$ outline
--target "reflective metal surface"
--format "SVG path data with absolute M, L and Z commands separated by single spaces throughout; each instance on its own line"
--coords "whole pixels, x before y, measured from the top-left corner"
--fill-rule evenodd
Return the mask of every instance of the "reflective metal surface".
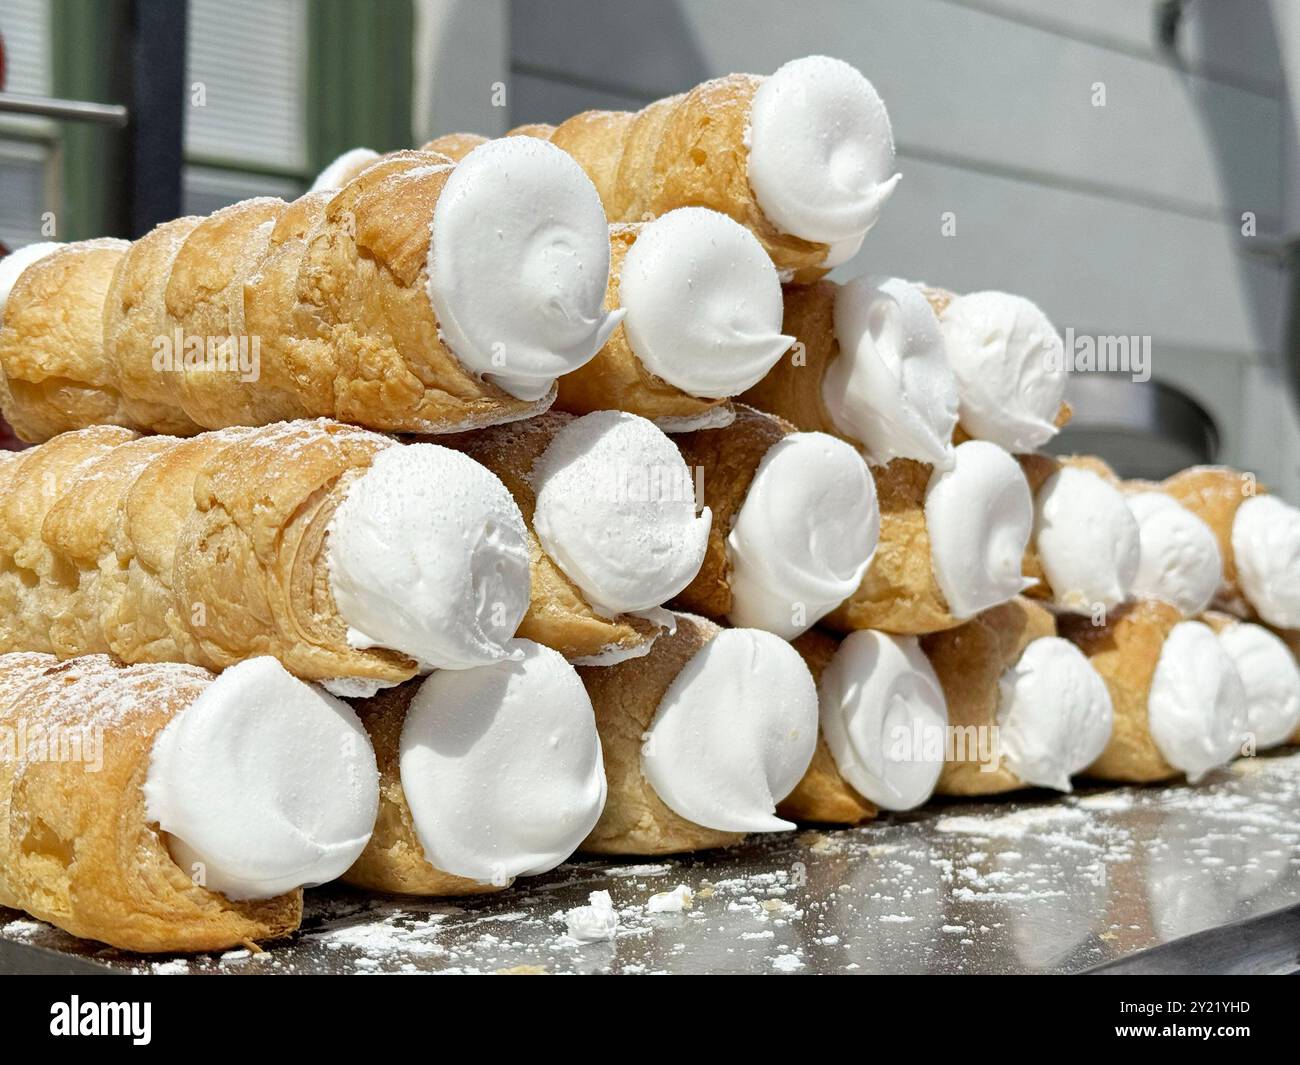
M 1071 421 L 1046 448 L 1054 454 L 1094 454 L 1106 459 L 1123 477 L 1159 480 L 1189 466 L 1214 462 L 1219 450 L 1219 436 L 1213 418 L 1197 403 L 1180 390 L 1155 380 L 1137 384 L 1125 375 L 1095 373 L 1070 375 L 1066 397 L 1074 409 Z
M 7 113 L 35 115 L 62 120 L 83 121 L 120 127 L 126 126 L 129 120 L 129 110 L 123 105 L 70 100 L 0 91 L 0 113 Z
M 1016 801 L 945 803 L 852 830 L 805 830 L 722 853 L 653 862 L 576 861 L 504 894 L 452 904 L 378 898 L 336 889 L 311 892 L 304 931 L 256 956 L 241 950 L 219 957 L 143 959 L 81 943 L 11 912 L 0 910 L 0 971 L 50 970 L 52 949 L 73 965 L 96 964 L 120 971 L 178 973 L 406 972 L 841 973 L 999 973 L 1078 972 L 1175 941 L 1183 951 L 1176 957 L 1147 956 L 1148 970 L 1248 967 L 1263 938 L 1224 925 L 1273 913 L 1268 955 L 1254 965 L 1274 972 L 1300 956 L 1300 941 L 1287 945 L 1300 923 L 1279 911 L 1300 905 L 1300 750 L 1241 761 L 1194 787 L 1086 788 L 1068 797 L 1032 792 Z M 614 940 L 582 944 L 568 938 L 564 914 L 597 890 L 609 890 L 621 920 Z M 647 913 L 647 900 L 680 884 L 693 890 L 693 906 L 680 913 Z M 1220 928 L 1203 952 L 1192 934 Z

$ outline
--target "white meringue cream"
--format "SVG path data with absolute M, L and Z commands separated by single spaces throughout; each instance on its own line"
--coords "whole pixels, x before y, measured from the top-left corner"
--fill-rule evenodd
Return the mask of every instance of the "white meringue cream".
M 523 517 L 508 490 L 494 474 L 461 453 L 437 445 L 418 443 L 388 447 L 375 457 L 370 467 L 352 482 L 331 521 L 326 544 L 331 589 L 352 647 L 387 647 L 417 660 L 422 668 L 464 669 L 500 660 L 512 654 L 506 647 L 528 608 L 530 588 L 528 539 Z
M 736 420 L 734 407 L 730 405 L 716 405 L 694 415 L 684 416 L 661 416 L 653 419 L 654 424 L 664 432 L 670 434 L 693 432 L 711 429 L 725 428 Z
M 1256 748 L 1261 750 L 1285 743 L 1300 725 L 1300 668 L 1286 644 L 1273 633 L 1258 624 L 1235 623 L 1219 633 L 1219 639 L 1242 680 L 1246 701 L 1247 727 L 1254 738 Z
M 860 251 L 865 239 L 865 234 L 858 235 L 841 241 L 832 242 L 829 246 L 827 253 L 821 265 L 827 269 L 842 265 L 850 261 Z
M 4 310 L 13 287 L 24 270 L 33 263 L 65 246 L 59 242 L 39 242 L 27 245 L 12 252 L 0 260 L 0 321 L 2 321 Z
M 965 619 L 1011 598 L 1035 583 L 1022 577 L 1023 557 L 1033 522 L 1033 506 L 1027 482 L 1017 462 L 999 446 L 985 441 L 968 441 L 955 448 L 953 469 L 934 472 L 928 486 L 924 506 L 933 573 L 953 617 Z
M 958 401 L 957 385 L 946 356 L 943 337 L 929 301 L 914 284 L 897 278 L 859 278 L 840 287 L 835 295 L 834 324 L 839 353 L 827 369 L 822 386 L 822 398 L 838 431 L 859 442 L 872 465 L 883 465 L 898 457 L 919 460 L 947 470 L 954 463 L 952 437 L 957 423 Z
M 470 371 L 486 377 L 517 398 L 533 401 L 547 396 L 558 377 L 585 364 L 595 355 L 624 315 L 621 309 L 607 314 L 602 308 L 608 280 L 610 249 L 607 223 L 596 189 L 570 155 L 537 137 L 509 137 L 484 143 L 465 156 L 448 179 L 434 208 L 428 264 L 428 294 L 445 343 Z
M 562 863 L 594 827 L 604 806 L 607 787 L 592 704 L 574 668 L 552 649 L 520 639 L 513 642 L 520 658 L 468 670 L 435 672 L 424 682 L 410 704 L 400 739 L 400 770 L 402 786 L 425 858 L 438 869 L 476 881 L 504 884 L 515 877 L 542 873 Z
M 1019 660 L 1000 677 L 999 747 L 1008 768 L 1025 783 L 1070 792 L 1070 778 L 1088 767 L 1102 754 L 1111 736 L 1114 709 L 1104 681 L 1077 646 L 1060 637 L 1043 637 L 1028 643 Z
M 790 639 L 807 630 L 859 587 L 878 542 L 880 520 L 873 478 L 865 462 L 850 445 L 825 433 L 792 433 L 771 447 L 761 460 L 727 539 L 733 607 L 727 619 L 735 626 L 764 629 Z
M 1120 491 L 1091 470 L 1066 465 L 1046 480 L 1035 498 L 1034 538 L 1036 551 L 1059 608 L 1086 614 L 1098 605 L 1110 609 L 1130 597 L 1140 561 L 1140 536 L 1138 523 Z
M 817 697 L 814 682 L 801 657 L 787 642 L 770 633 L 749 629 L 726 629 L 697 652 L 670 684 L 653 717 L 642 752 L 642 773 L 666 806 L 687 820 L 718 831 L 745 832 L 782 831 L 795 827 L 775 815 L 775 806 L 797 786 L 811 760 L 817 739 Z
M 752 101 L 748 133 L 750 186 L 764 214 L 783 231 L 811 241 L 837 245 L 859 238 L 872 228 L 901 177 L 895 173 L 895 151 L 888 114 L 875 88 L 858 70 L 843 61 L 823 56 L 810 56 L 786 63 L 761 83 Z
M 588 905 L 571 908 L 565 915 L 566 930 L 571 939 L 580 943 L 600 942 L 614 939 L 619 925 L 619 915 L 607 890 L 589 892 Z
M 948 355 L 960 392 L 960 423 L 970 436 L 994 442 L 1013 452 L 1029 452 L 1043 445 L 1059 432 L 1054 423 L 1064 394 L 1066 379 L 1063 342 L 1048 318 L 1036 305 L 1024 298 L 992 290 L 954 297 L 940 317 Z
M 155 741 L 144 786 L 147 817 L 164 831 L 173 860 L 201 885 L 234 899 L 264 899 L 340 877 L 362 852 L 373 830 L 379 802 L 378 775 L 373 747 L 351 707 L 290 675 L 274 658 L 260 657 L 239 663 L 215 678 L 194 702 L 174 716 Z
M 1283 628 L 1300 628 L 1300 510 L 1273 496 L 1261 495 L 1245 500 L 1237 510 L 1230 534 L 1239 584 L 1247 599 L 1265 622 Z
M 948 720 L 946 701 L 938 678 L 915 637 L 900 637 L 869 630 L 859 630 L 845 638 L 821 674 L 818 685 L 821 731 L 841 775 L 863 796 L 882 809 L 909 811 L 930 798 L 942 770 Z M 937 758 L 927 756 L 932 749 L 938 752 Z M 937 732 L 937 743 L 927 737 Z
M 379 153 L 371 149 L 363 147 L 356 147 L 339 155 L 319 173 L 308 191 L 310 192 L 338 190 L 347 184 L 380 157 Z
M 1148 727 L 1161 756 L 1194 784 L 1208 772 L 1231 761 L 1238 752 L 1247 726 L 1246 692 L 1233 662 L 1212 630 L 1202 622 L 1188 621 L 1175 625 L 1163 645 L 1151 683 L 1148 699 Z
M 341 676 L 322 679 L 316 682 L 329 694 L 345 699 L 362 699 L 371 698 L 380 691 L 397 686 L 401 681 L 352 676 Z
M 1215 535 L 1205 522 L 1166 493 L 1152 491 L 1127 495 L 1126 500 L 1138 523 L 1140 544 L 1140 560 L 1131 588 L 1133 596 L 1159 599 L 1175 606 L 1187 616 L 1196 616 L 1209 606 L 1222 580 L 1222 563 Z
M 762 379 L 795 339 L 782 334 L 783 300 L 777 273 L 766 251 L 749 230 L 719 212 L 696 206 L 672 210 L 643 226 L 626 255 L 619 278 L 619 303 L 626 312 L 624 326 L 631 349 L 648 370 L 689 395 L 719 399 L 738 395 Z
M 707 545 L 712 513 L 706 508 L 697 518 L 692 475 L 673 442 L 648 420 L 626 412 L 602 411 L 575 418 L 558 431 L 531 471 L 537 499 L 532 523 L 543 550 L 576 585 L 594 608 L 612 614 L 644 610 L 659 606 L 685 588 L 699 571 Z

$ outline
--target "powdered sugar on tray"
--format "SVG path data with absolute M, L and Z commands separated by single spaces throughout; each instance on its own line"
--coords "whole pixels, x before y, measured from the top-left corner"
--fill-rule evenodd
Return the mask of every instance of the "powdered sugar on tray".
M 572 862 L 502 893 L 452 900 L 375 898 L 340 887 L 308 892 L 303 931 L 261 953 L 240 949 L 185 959 L 146 959 L 82 944 L 18 914 L 0 913 L 0 940 L 70 951 L 131 972 L 163 972 L 564 973 L 1072 972 L 1202 929 L 1300 903 L 1300 750 L 1242 762 L 1193 788 L 1180 784 L 1088 790 L 1058 798 L 1035 791 L 997 801 L 946 802 L 851 829 L 822 828 L 775 835 L 725 851 L 651 861 L 586 860 Z M 599 908 L 607 936 L 572 935 L 572 911 Z

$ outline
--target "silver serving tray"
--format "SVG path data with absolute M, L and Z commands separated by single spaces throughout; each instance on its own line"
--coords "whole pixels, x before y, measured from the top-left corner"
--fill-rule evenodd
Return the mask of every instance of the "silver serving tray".
M 303 931 L 259 954 L 242 951 L 192 957 L 143 957 L 98 947 L 0 909 L 0 972 L 281 973 L 452 973 L 509 971 L 561 973 L 1073 973 L 1101 967 L 1148 971 L 1291 971 L 1300 956 L 1300 750 L 1244 760 L 1196 785 L 1082 789 L 1070 797 L 1028 792 L 1011 801 L 943 802 L 851 830 L 800 830 L 724 852 L 655 861 L 578 860 L 499 895 L 452 902 L 378 898 L 340 888 L 310 891 Z M 564 914 L 597 890 L 608 890 L 621 914 L 614 940 L 581 944 L 567 937 Z M 679 884 L 694 891 L 693 906 L 681 913 L 647 913 L 648 899 Z

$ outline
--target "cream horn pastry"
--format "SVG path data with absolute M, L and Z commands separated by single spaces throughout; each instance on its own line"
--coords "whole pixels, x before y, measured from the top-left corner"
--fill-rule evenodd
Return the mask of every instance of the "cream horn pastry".
M 1171 779 L 1183 773 L 1193 784 L 1210 771 L 1227 764 L 1239 753 L 1247 728 L 1247 700 L 1243 683 L 1232 660 L 1213 630 L 1203 622 L 1185 620 L 1175 605 L 1142 598 L 1109 613 L 1102 625 L 1083 615 L 1061 615 L 1058 620 L 1062 635 L 1078 645 L 1107 685 L 1114 713 L 1114 727 L 1105 750 L 1086 772 L 1105 781 L 1149 782 Z
M 1223 567 L 1217 542 L 1209 526 L 1195 514 L 1162 491 L 1143 488 L 1133 491 L 1127 483 L 1123 486 L 1126 501 L 1139 526 L 1139 563 L 1130 589 L 1135 597 L 1161 599 L 1176 606 L 1188 617 L 1196 617 L 1208 608 L 1222 583 Z
M 926 289 L 939 317 L 946 353 L 958 387 L 961 431 L 971 438 L 989 440 L 1014 453 L 1032 452 L 1046 444 L 1069 418 L 1069 407 L 1062 402 L 1067 377 L 1063 341 L 1043 311 L 1026 298 L 992 290 L 961 295 Z
M 789 61 L 768 77 L 734 74 L 700 84 L 688 92 L 656 101 L 638 112 L 583 112 L 556 126 L 532 124 L 511 131 L 513 135 L 547 140 L 574 156 L 596 186 L 611 222 L 632 222 L 657 217 L 682 206 L 706 207 L 726 214 L 752 231 L 786 279 L 813 280 L 854 256 L 899 181 L 888 113 L 873 85 L 851 65 L 822 55 Z M 430 145 L 455 149 L 457 145 L 440 139 Z
M 608 664 L 627 656 L 644 654 L 671 616 L 659 608 L 689 584 L 699 570 L 708 545 L 711 514 L 707 509 L 697 515 L 692 477 L 674 443 L 648 420 L 627 412 L 607 411 L 576 417 L 555 411 L 528 421 L 443 439 L 496 474 L 511 492 L 528 526 L 532 598 L 517 634 L 555 649 L 577 664 Z
M 777 273 L 764 249 L 749 230 L 720 212 L 698 207 L 682 207 L 653 220 L 621 223 L 610 226 L 610 272 L 605 304 L 608 312 L 625 315 L 594 359 L 560 378 L 557 408 L 578 414 L 616 408 L 651 419 L 669 432 L 724 424 L 732 417 L 729 400 L 761 379 L 792 342 L 782 334 L 782 295 Z M 336 188 L 379 157 L 367 149 L 355 149 L 336 160 L 317 178 L 317 184 Z M 469 134 L 449 134 L 421 148 L 459 160 L 486 140 Z
M 0 656 L 0 720 L 23 744 L 0 750 L 0 886 L 1 900 L 78 936 L 138 952 L 210 951 L 286 936 L 299 926 L 303 887 L 334 880 L 351 865 L 369 840 L 379 800 L 375 755 L 356 716 L 346 704 L 292 677 L 270 657 L 250 659 L 217 676 L 182 663 L 123 666 L 100 654 L 59 662 L 49 656 L 23 653 Z M 80 758 L 50 757 L 55 742 Z
M 1216 537 L 1223 562 L 1223 580 L 1218 599 L 1225 609 L 1248 619 L 1257 618 L 1280 630 L 1300 629 L 1300 510 L 1268 493 L 1252 475 L 1225 467 L 1194 467 L 1165 480 L 1162 488 L 1207 523 Z
M 800 655 L 784 639 L 757 629 L 722 629 L 705 619 L 679 613 L 675 630 L 660 637 L 647 655 L 610 666 L 578 669 L 594 707 L 609 788 L 604 813 L 580 848 L 591 853 L 657 855 L 726 846 L 740 842 L 746 834 L 787 830 L 795 826 L 777 815 L 776 807 L 796 786 L 809 766 L 817 741 L 817 697 L 814 682 Z
M 836 629 L 874 628 L 905 635 L 947 628 L 1023 590 L 1020 555 L 1029 534 L 1030 508 L 1026 483 L 1007 454 L 989 443 L 959 452 L 952 443 L 957 420 L 957 392 L 935 312 L 922 289 L 899 278 L 865 278 L 840 286 L 828 281 L 786 288 L 785 330 L 797 338 L 796 347 L 743 399 L 785 418 L 803 430 L 833 434 L 859 448 L 872 466 L 881 514 L 880 545 L 862 583 L 828 619 Z
M 1209 611 L 1200 618 L 1214 630 L 1242 680 L 1246 701 L 1247 732 L 1257 751 L 1291 742 L 1300 728 L 1300 669 L 1292 652 L 1281 638 L 1261 625 L 1246 622 L 1225 613 Z
M 895 277 L 868 277 L 840 285 L 825 280 L 809 286 L 788 286 L 785 291 L 784 331 L 796 339 L 795 347 L 778 361 L 771 371 L 742 397 L 747 403 L 785 418 L 801 430 L 835 434 L 860 449 L 871 465 L 882 466 L 897 458 L 916 460 L 944 470 L 953 466 L 953 434 L 957 422 L 958 396 L 935 311 L 918 285 Z
M 1116 607 L 1131 597 L 1141 561 L 1141 531 L 1135 514 L 1128 504 L 1116 477 L 1102 461 L 1085 456 L 1060 460 L 1039 453 L 1020 456 L 1034 499 L 1034 525 L 1025 574 L 1040 582 L 1028 594 L 1034 597 L 1050 599 L 1058 609 L 1085 615 Z
M 605 409 L 622 409 L 652 420 L 669 432 L 721 425 L 731 418 L 730 400 L 763 377 L 793 340 L 782 333 L 782 293 L 776 272 L 762 246 L 747 229 L 718 212 L 695 206 L 673 209 L 653 221 L 612 225 L 610 282 L 605 305 L 610 314 L 621 311 L 625 317 L 593 360 L 560 378 L 557 408 L 580 414 Z
M 959 796 L 999 794 L 1031 786 L 1071 791 L 1071 777 L 1082 772 L 1099 757 L 1110 739 L 1113 721 L 1112 703 L 1105 682 L 1075 645 L 1057 635 L 1056 620 L 1046 608 L 1020 597 L 987 610 L 960 627 L 924 637 L 921 643 L 944 690 L 952 736 L 936 789 L 941 794 Z
M 0 332 L 0 397 L 8 420 L 23 439 L 38 440 L 98 422 L 183 435 L 214 428 L 322 415 L 386 431 L 439 433 L 525 418 L 546 409 L 554 399 L 556 379 L 592 358 L 623 316 L 603 309 L 609 262 L 608 226 L 593 186 L 568 155 L 532 138 L 512 138 L 483 145 L 455 165 L 441 155 L 403 151 L 375 160 L 335 191 L 318 189 L 291 203 L 263 197 L 226 207 L 207 218 L 186 218 L 164 224 L 136 242 L 96 241 L 64 245 L 26 264 L 7 293 Z
M 829 434 L 797 432 L 780 419 L 737 404 L 735 421 L 727 427 L 684 434 L 675 439 L 687 466 L 698 472 L 703 488 L 703 501 L 714 517 L 702 566 L 675 602 L 681 609 L 729 621 L 734 626 L 764 629 L 790 639 L 807 630 L 859 586 L 875 549 L 879 530 L 879 515 L 870 470 L 853 448 Z
M 1007 601 L 1035 582 L 1022 576 L 1023 561 L 1032 526 L 1033 508 L 1028 484 L 1015 460 L 997 445 L 984 441 L 967 441 L 955 447 L 953 468 L 941 471 L 913 460 L 896 459 L 885 466 L 872 468 L 881 515 L 880 542 L 859 588 L 826 617 L 826 624 L 835 630 L 876 629 L 897 634 L 916 635 L 953 627 L 996 604 Z
M 467 670 L 437 672 L 357 703 L 358 714 L 376 749 L 380 783 L 379 813 L 373 836 L 344 879 L 371 890 L 426 896 L 463 895 L 503 889 L 517 877 L 540 874 L 564 862 L 593 828 L 605 803 L 606 786 L 592 704 L 574 669 L 557 652 L 527 640 L 516 640 L 520 657 Z
M 441 154 L 457 162 L 464 158 L 472 150 L 487 142 L 489 138 L 477 134 L 460 132 L 443 135 L 421 146 L 421 151 Z
M 360 146 L 341 153 L 317 174 L 308 192 L 335 192 L 341 189 L 364 170 L 381 158 L 381 154 L 367 147 Z M 426 153 L 437 151 L 427 147 L 420 150 Z M 457 162 L 464 155 L 453 159 Z M 446 158 L 454 158 L 448 154 Z
M 511 657 L 508 642 L 529 604 L 528 540 L 522 516 L 500 480 L 459 452 L 431 444 L 400 445 L 386 436 L 327 421 L 302 421 L 257 428 L 230 429 L 187 438 L 139 438 L 121 427 L 103 426 L 68 433 L 0 462 L 0 649 L 46 651 L 62 657 L 108 651 L 126 662 L 180 661 L 220 670 L 255 655 L 271 655 L 301 677 L 332 682 L 348 693 L 399 682 L 430 668 L 466 668 Z
M 817 683 L 820 727 L 812 762 L 794 791 L 778 805 L 778 814 L 794 821 L 852 824 L 874 817 L 878 810 L 910 810 L 924 803 L 932 794 L 942 766 L 948 715 L 941 683 L 915 639 L 869 630 L 856 631 L 841 639 L 815 628 L 797 639 L 793 644 L 804 658 Z

